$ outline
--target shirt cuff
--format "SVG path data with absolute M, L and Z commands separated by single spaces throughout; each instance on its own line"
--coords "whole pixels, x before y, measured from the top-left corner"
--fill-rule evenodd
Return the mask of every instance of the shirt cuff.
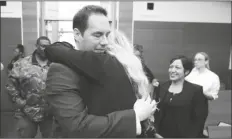
M 142 131 L 140 120 L 138 116 L 137 116 L 135 112 L 136 118 L 136 135 L 140 135 Z

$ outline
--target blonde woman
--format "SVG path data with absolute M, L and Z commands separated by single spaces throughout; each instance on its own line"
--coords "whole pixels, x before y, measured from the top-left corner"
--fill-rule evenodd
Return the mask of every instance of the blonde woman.
M 119 32 L 113 32 L 108 35 L 107 40 L 109 45 L 103 48 L 96 48 L 95 52 L 91 51 L 83 51 L 70 49 L 63 46 L 62 47 L 62 43 L 50 46 L 50 47 L 45 49 L 45 53 L 50 61 L 60 63 L 65 65 L 72 69 L 79 74 L 80 73 L 88 79 L 89 85 L 84 87 L 81 86 L 81 90 L 80 92 L 88 108 L 88 113 L 95 115 L 103 116 L 112 112 L 130 109 L 132 109 L 134 104 L 137 99 L 145 98 L 150 103 L 146 104 L 153 107 L 144 107 L 144 109 L 147 109 L 142 117 L 139 117 L 140 121 L 144 121 L 144 124 L 142 124 L 142 137 L 147 137 L 149 136 L 154 137 L 155 133 L 154 126 L 151 122 L 152 116 L 156 109 L 156 102 L 151 100 L 150 94 L 151 92 L 148 80 L 143 70 L 142 65 L 140 60 L 134 53 L 133 45 L 129 42 L 125 35 Z M 109 136 L 112 137 L 124 137 L 121 135 Z
M 209 64 L 210 60 L 208 54 L 204 52 L 197 52 L 194 58 L 194 68 L 191 72 L 185 79 L 190 82 L 196 84 L 201 85 L 203 88 L 203 92 L 207 99 L 210 100 L 214 100 L 218 98 L 218 94 L 220 87 L 220 81 L 218 75 L 216 74 L 212 71 L 211 72 Z

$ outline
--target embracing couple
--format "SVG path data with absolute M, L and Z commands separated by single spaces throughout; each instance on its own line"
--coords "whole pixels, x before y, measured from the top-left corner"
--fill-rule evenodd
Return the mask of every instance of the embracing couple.
M 49 111 L 54 117 L 54 121 L 59 127 L 55 128 L 54 137 L 70 137 L 74 138 L 85 137 L 148 137 L 153 137 L 157 136 L 154 125 L 154 113 L 156 109 L 156 103 L 152 98 L 152 90 L 143 69 L 141 61 L 134 53 L 133 45 L 127 39 L 124 34 L 117 31 L 111 31 L 110 25 L 107 16 L 107 11 L 101 7 L 91 5 L 83 8 L 74 16 L 73 23 L 74 39 L 78 50 L 76 50 L 69 43 L 63 42 L 58 42 L 49 46 L 44 50 L 47 57 L 52 63 L 47 75 L 45 98 L 48 102 L 50 107 Z

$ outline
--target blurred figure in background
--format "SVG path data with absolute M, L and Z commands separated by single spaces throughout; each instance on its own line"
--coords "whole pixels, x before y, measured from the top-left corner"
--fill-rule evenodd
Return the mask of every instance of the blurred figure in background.
M 159 80 L 156 78 L 155 77 L 152 72 L 148 67 L 145 62 L 143 52 L 143 47 L 142 45 L 134 44 L 134 51 L 135 55 L 139 57 L 140 58 L 142 63 L 143 69 L 148 79 L 150 84 L 149 85 L 149 86 L 152 91 L 152 92 L 151 96 L 154 97 L 159 89 Z
M 14 56 L 10 63 L 9 63 L 7 67 L 9 71 L 12 70 L 13 66 L 14 63 L 19 60 L 23 58 L 24 58 L 25 54 L 24 50 L 24 46 L 22 44 L 18 44 L 16 48 L 14 50 Z
M 1 72 L 4 68 L 4 66 L 1 62 Z
M 210 60 L 208 54 L 204 52 L 199 52 L 195 55 L 194 60 L 194 68 L 191 72 L 185 79 L 190 82 L 196 84 L 201 85 L 203 88 L 203 92 L 205 96 L 208 100 L 214 100 L 218 98 L 218 94 L 220 87 L 220 81 L 218 75 L 211 71 L 210 69 L 209 62 Z
M 52 123 L 53 118 L 46 113 L 47 104 L 43 98 L 43 94 L 45 87 L 45 83 L 49 66 L 49 62 L 45 56 L 44 51 L 45 47 L 50 44 L 50 40 L 47 37 L 43 36 L 38 38 L 36 44 L 36 49 L 32 55 L 28 56 L 17 61 L 13 63 L 13 67 L 9 74 L 8 80 L 6 88 L 10 97 L 16 108 L 15 117 L 17 120 L 16 127 L 19 137 L 24 138 L 33 138 L 36 136 L 38 127 L 40 128 L 40 132 L 42 133 L 42 137 L 51 137 Z
M 137 56 L 141 59 L 142 65 L 146 75 L 147 76 L 150 83 L 152 83 L 152 82 L 154 78 L 154 76 L 152 72 L 147 66 L 144 59 L 143 52 L 143 46 L 142 45 L 134 44 L 134 52 L 136 56 Z
M 218 94 L 220 87 L 220 80 L 217 74 L 216 74 L 210 70 L 210 66 L 209 65 L 210 59 L 208 54 L 204 52 L 199 52 L 197 53 L 196 53 L 193 60 L 194 62 L 194 68 L 191 72 L 185 79 L 190 82 L 196 84 L 197 84 L 203 87 L 203 92 L 205 96 L 209 101 L 209 102 L 218 98 Z M 208 136 L 208 134 L 206 130 L 203 131 L 203 132 L 205 136 Z M 209 106 L 209 111 L 210 113 L 211 109 Z M 209 126 L 206 123 L 205 127 Z
M 202 87 L 198 85 L 185 81 L 185 77 L 189 74 L 193 66 L 191 60 L 189 60 L 184 56 L 179 56 L 174 58 L 170 62 L 169 71 L 169 81 L 165 83 L 160 85 L 160 89 L 155 98 L 158 102 L 158 109 L 160 110 L 155 112 L 155 126 L 156 124 L 158 134 L 165 138 L 197 138 L 203 136 L 203 131 L 205 122 L 208 115 L 208 104 L 207 100 L 204 96 Z

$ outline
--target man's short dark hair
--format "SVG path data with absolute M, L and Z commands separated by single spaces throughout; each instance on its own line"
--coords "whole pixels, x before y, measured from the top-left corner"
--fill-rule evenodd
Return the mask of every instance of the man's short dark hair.
M 177 55 L 179 56 L 176 56 L 170 60 L 170 64 L 171 64 L 176 60 L 181 60 L 182 64 L 184 68 L 184 71 L 189 71 L 189 74 L 191 72 L 193 68 L 193 64 L 192 60 L 187 57 L 182 55 Z
M 21 44 L 17 44 L 16 50 L 17 48 L 19 51 L 20 52 L 23 54 L 24 54 L 24 46 Z
M 36 42 L 37 45 L 39 45 L 41 40 L 48 40 L 50 44 L 51 42 L 49 38 L 45 36 L 42 36 L 38 38 Z
M 107 16 L 107 11 L 103 8 L 100 6 L 93 5 L 90 5 L 83 7 L 81 10 L 76 13 L 73 19 L 73 29 L 75 28 L 79 29 L 79 30 L 81 33 L 83 35 L 88 26 L 88 20 L 90 15 L 95 14 L 100 14 L 106 16 Z

